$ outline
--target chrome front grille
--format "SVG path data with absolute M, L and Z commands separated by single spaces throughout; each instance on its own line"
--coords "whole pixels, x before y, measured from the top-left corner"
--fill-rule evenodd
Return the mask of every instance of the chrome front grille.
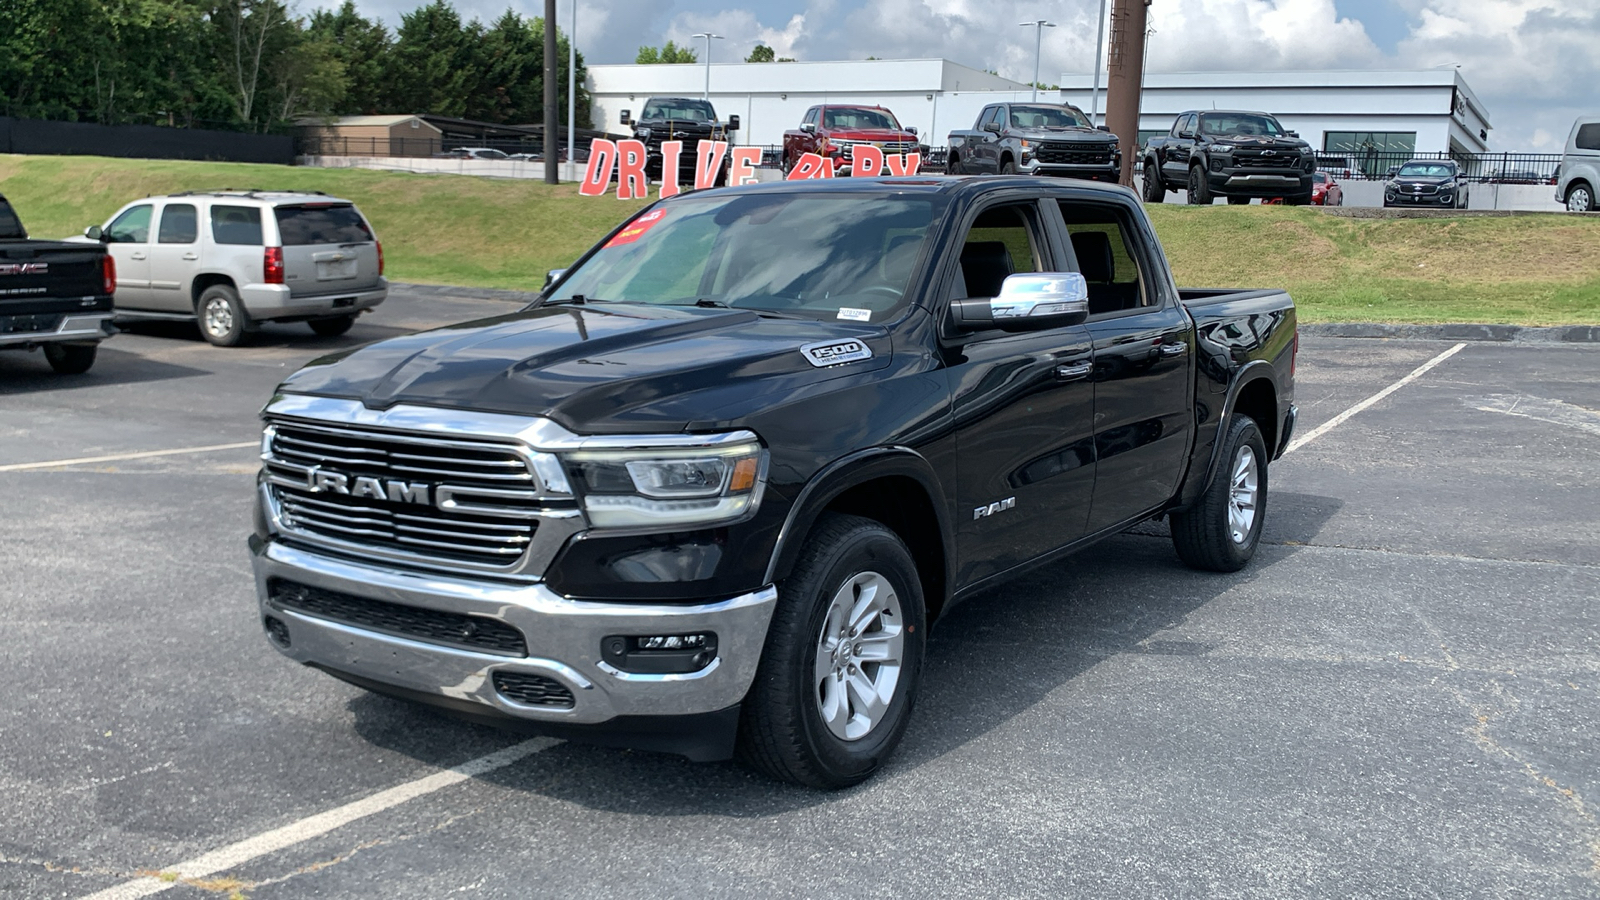
M 307 542 L 364 556 L 500 572 L 522 570 L 544 519 L 576 517 L 571 501 L 547 497 L 534 468 L 533 454 L 520 446 L 294 422 L 270 423 L 263 439 L 264 481 L 276 523 L 286 534 Z

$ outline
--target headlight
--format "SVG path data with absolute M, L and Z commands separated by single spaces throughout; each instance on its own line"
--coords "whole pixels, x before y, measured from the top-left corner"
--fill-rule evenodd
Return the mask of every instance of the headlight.
M 597 528 L 629 528 L 671 526 L 704 526 L 739 518 L 756 508 L 765 484 L 767 453 L 754 441 L 719 447 L 672 449 L 648 449 L 573 451 L 562 456 L 581 493 L 582 505 L 590 523 Z
M 641 140 L 646 140 L 651 136 L 652 132 L 650 128 L 643 128 L 635 130 L 634 135 L 635 138 Z

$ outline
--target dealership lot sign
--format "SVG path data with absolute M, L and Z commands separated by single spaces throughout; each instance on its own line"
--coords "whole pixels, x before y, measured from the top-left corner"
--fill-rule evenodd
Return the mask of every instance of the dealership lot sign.
M 579 194 L 586 196 L 601 196 L 608 193 L 612 181 L 616 181 L 616 196 L 620 199 L 645 199 L 648 194 L 648 180 L 645 173 L 647 151 L 643 142 L 635 139 L 616 141 L 594 138 Z M 696 149 L 693 189 L 700 190 L 713 187 L 725 161 L 729 161 L 727 184 L 738 185 L 756 182 L 755 169 L 761 160 L 763 150 L 758 147 L 731 147 L 726 141 L 700 141 Z M 865 144 L 853 146 L 851 153 L 853 175 L 868 177 L 886 174 L 897 176 L 915 175 L 920 167 L 920 153 L 885 155 L 881 148 Z M 661 198 L 672 197 L 685 189 L 678 181 L 683 149 L 683 141 L 666 141 L 661 144 L 662 182 L 658 193 Z M 786 180 L 798 180 L 835 177 L 834 160 L 807 152 L 798 159 Z

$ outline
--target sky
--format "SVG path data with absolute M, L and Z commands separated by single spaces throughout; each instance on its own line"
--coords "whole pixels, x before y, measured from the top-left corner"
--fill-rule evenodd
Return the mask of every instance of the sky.
M 1431 68 L 1455 66 L 1489 112 L 1492 150 L 1560 152 L 1576 115 L 1600 113 L 1600 0 L 1152 0 L 1148 65 L 1151 72 Z M 783 55 L 805 60 L 942 57 L 1024 82 L 1031 80 L 1034 64 L 1034 33 L 1015 24 L 1046 17 L 1058 27 L 1045 30 L 1040 81 L 1055 83 L 1062 73 L 1088 73 L 1094 66 L 1099 0 L 733 0 L 576 0 L 577 45 L 590 64 L 632 62 L 640 45 L 660 45 L 669 39 L 704 46 L 689 35 L 708 30 L 727 37 L 713 43 L 712 61 L 738 61 L 760 41 Z M 489 20 L 510 8 L 530 16 L 543 15 L 543 0 L 452 0 L 465 17 Z M 391 25 L 425 0 L 356 0 L 359 10 Z M 557 0 L 557 23 L 568 32 L 574 0 Z M 336 5 L 340 0 L 301 0 L 302 9 Z

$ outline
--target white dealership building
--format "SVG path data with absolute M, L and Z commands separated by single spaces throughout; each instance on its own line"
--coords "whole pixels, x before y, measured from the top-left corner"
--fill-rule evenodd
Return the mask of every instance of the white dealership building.
M 637 114 L 650 96 L 701 97 L 709 73 L 710 97 L 720 117 L 741 116 L 740 144 L 781 145 L 784 130 L 795 129 L 809 106 L 826 103 L 879 105 L 891 109 L 903 125 L 915 127 L 929 146 L 943 146 L 949 131 L 971 128 L 979 110 L 990 102 L 1029 100 L 1030 86 L 944 59 L 711 64 L 597 65 L 588 67 L 596 127 L 615 133 L 625 131 L 618 119 L 624 108 Z M 1483 153 L 1490 127 L 1486 110 L 1455 68 L 1406 71 L 1367 70 L 1227 73 L 1147 73 L 1140 122 L 1141 135 L 1167 132 L 1176 114 L 1189 109 L 1240 109 L 1269 111 L 1324 153 Z M 1091 108 L 1092 75 L 1063 74 L 1060 91 L 1039 91 L 1040 100 L 1072 102 L 1087 111 Z M 1098 104 L 1103 122 L 1105 99 L 1103 82 Z

